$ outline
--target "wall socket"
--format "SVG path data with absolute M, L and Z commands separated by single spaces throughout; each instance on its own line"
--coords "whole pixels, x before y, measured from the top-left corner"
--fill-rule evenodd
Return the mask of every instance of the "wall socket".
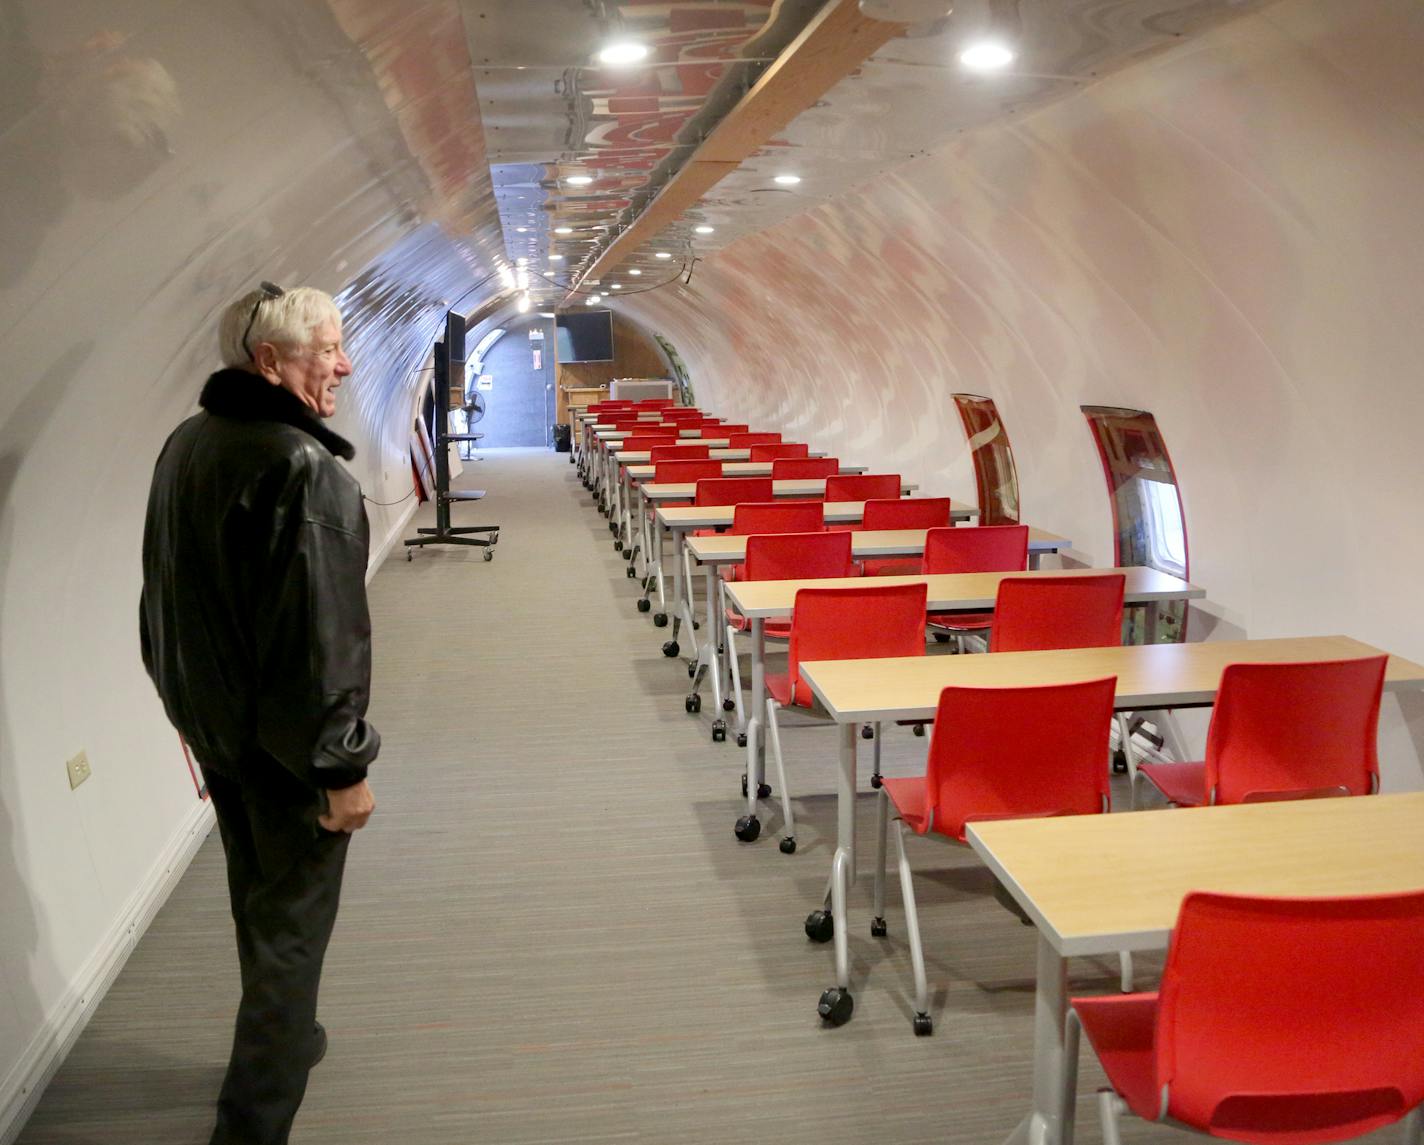
M 66 766 L 69 782 L 71 789 L 76 789 L 90 777 L 92 773 L 86 752 L 81 750 L 78 754 L 67 761 Z

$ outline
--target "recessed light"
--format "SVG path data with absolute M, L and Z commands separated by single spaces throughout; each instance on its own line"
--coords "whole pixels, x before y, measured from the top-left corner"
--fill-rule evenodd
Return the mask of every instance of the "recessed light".
M 516 265 L 522 267 L 528 264 L 528 259 L 524 257 L 520 257 L 516 259 Z
M 566 178 L 566 182 L 572 185 L 579 186 L 587 185 L 593 183 L 593 177 L 586 175 L 571 175 Z
M 656 252 L 655 257 L 661 260 L 667 260 L 672 258 L 671 254 L 667 252 Z
M 715 228 L 709 225 L 699 225 L 694 228 L 695 233 L 704 235 L 714 233 Z
M 516 232 L 522 234 L 527 232 L 528 228 L 521 226 L 515 228 Z
M 549 260 L 553 262 L 563 261 L 565 257 L 561 254 L 553 253 L 548 256 Z
M 1002 43 L 990 41 L 981 41 L 971 45 L 960 53 L 959 60 L 965 67 L 981 71 L 998 69 L 1006 66 L 1014 60 L 1015 56 L 1012 50 Z
M 595 305 L 601 300 L 601 295 L 593 294 L 587 298 L 585 304 L 590 306 Z
M 554 228 L 554 233 L 560 235 L 568 235 L 574 233 L 573 228 L 564 226 Z
M 783 185 L 793 185 L 797 184 L 801 181 L 801 177 L 794 174 L 787 173 L 777 175 L 773 178 L 775 183 Z
M 608 45 L 597 53 L 597 58 L 601 63 L 613 65 L 622 65 L 635 63 L 644 59 L 649 55 L 649 49 L 646 45 L 631 41 L 625 41 Z
M 527 313 L 531 306 L 531 299 L 527 292 L 520 295 L 517 305 L 517 309 L 519 313 Z
M 611 289 L 618 290 L 622 289 L 622 284 L 613 283 Z
M 543 318 L 553 318 L 557 315 L 553 312 L 540 312 L 539 316 Z
M 634 276 L 638 276 L 643 273 L 641 269 L 635 269 L 637 268 L 628 270 L 629 275 Z

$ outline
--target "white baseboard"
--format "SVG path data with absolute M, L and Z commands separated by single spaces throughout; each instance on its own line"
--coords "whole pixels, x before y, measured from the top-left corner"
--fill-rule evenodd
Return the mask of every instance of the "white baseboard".
M 401 513 L 383 541 L 372 553 L 368 562 L 366 580 L 368 584 L 390 553 L 400 542 L 407 526 L 419 507 L 416 500 L 412 499 L 410 505 Z
M 216 822 L 210 803 L 196 802 L 114 924 L 6 1078 L 0 1081 L 0 1145 L 12 1145 L 45 1089 L 146 930 L 171 893 Z

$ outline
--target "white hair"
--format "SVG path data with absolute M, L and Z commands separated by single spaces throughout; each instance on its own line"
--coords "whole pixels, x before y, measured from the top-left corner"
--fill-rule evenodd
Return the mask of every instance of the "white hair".
M 224 366 L 242 368 L 253 363 L 252 351 L 264 341 L 286 349 L 297 349 L 309 345 L 316 327 L 329 320 L 341 325 L 341 314 L 331 296 L 315 288 L 298 287 L 273 298 L 261 289 L 250 291 L 234 302 L 224 311 L 219 328 L 219 348 Z M 252 325 L 244 343 L 244 333 L 250 321 Z

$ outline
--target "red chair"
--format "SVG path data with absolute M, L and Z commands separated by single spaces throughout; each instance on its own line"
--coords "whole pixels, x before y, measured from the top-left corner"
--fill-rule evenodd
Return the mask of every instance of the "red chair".
M 795 459 L 806 458 L 809 452 L 809 446 L 804 443 L 753 443 L 749 446 L 750 452 L 750 460 L 754 462 L 773 462 L 780 459 Z
M 623 439 L 621 449 L 631 451 L 650 450 L 655 446 L 674 445 L 678 442 L 677 434 L 645 434 L 636 432 Z
M 735 505 L 733 522 L 728 534 L 746 536 L 761 534 L 809 533 L 824 531 L 823 510 L 819 501 L 782 500 L 766 502 L 742 502 Z M 738 580 L 745 579 L 745 561 L 741 566 L 732 565 L 730 579 Z
M 779 444 L 781 440 L 781 434 L 768 432 L 728 432 L 728 448 L 747 448 L 758 445 L 768 445 Z
M 1001 581 L 996 598 L 995 617 L 989 652 L 1000 652 L 1116 646 L 1120 645 L 1125 574 L 1116 572 L 1092 575 L 1007 578 Z
M 827 475 L 824 499 L 828 502 L 855 501 L 865 501 L 873 499 L 896 499 L 900 497 L 903 485 L 900 475 L 884 474 L 837 474 Z M 837 523 L 828 526 L 833 529 L 855 530 L 857 526 L 853 523 Z
M 673 445 L 665 445 L 653 447 L 650 452 L 650 461 L 654 464 L 662 460 L 705 460 L 710 458 L 710 447 L 705 445 L 687 444 L 680 443 Z
M 718 431 L 717 436 L 723 436 L 730 437 L 731 435 L 745 433 L 749 431 L 749 426 L 743 422 L 739 424 L 715 422 L 709 427 Z
M 774 480 L 811 479 L 823 479 L 839 473 L 840 463 L 837 458 L 790 458 L 782 457 L 772 459 L 772 476 Z M 786 448 L 773 446 L 764 448 Z M 755 446 L 752 451 L 754 456 L 756 451 Z
M 748 534 L 745 558 L 736 579 L 752 581 L 759 580 L 816 579 L 850 577 L 856 574 L 851 554 L 852 541 L 849 534 L 826 532 L 818 521 L 804 531 L 773 532 L 769 530 Z M 735 700 L 739 733 L 746 727 L 742 701 L 740 670 L 734 639 L 736 634 L 750 630 L 752 622 L 727 605 L 724 597 L 722 603 L 727 625 L 727 658 L 730 671 L 730 694 Z M 790 621 L 767 620 L 762 630 L 767 638 L 785 640 L 790 635 Z M 776 508 L 800 508 L 809 504 L 819 509 L 818 502 L 777 503 Z M 751 503 L 737 507 L 739 511 L 758 507 Z
M 720 479 L 723 464 L 720 460 L 706 459 L 679 458 L 668 460 L 659 460 L 654 463 L 654 483 L 687 484 L 699 485 L 707 479 Z
M 951 503 L 949 498 L 897 498 L 891 499 L 874 499 L 866 501 L 860 526 L 861 530 L 931 529 L 948 527 L 950 523 Z M 861 564 L 865 575 L 912 575 L 921 572 L 922 561 L 921 557 L 868 559 Z
M 734 506 L 745 501 L 768 502 L 774 500 L 774 487 L 772 478 L 740 477 L 718 477 L 708 479 L 699 479 L 694 504 L 713 506 L 729 505 Z
M 918 1036 L 932 1033 L 922 946 L 910 870 L 904 846 L 902 823 L 919 835 L 934 834 L 965 844 L 966 824 L 986 820 L 1102 813 L 1110 810 L 1109 774 L 1106 767 L 1116 682 L 1110 677 L 1086 682 L 1043 686 L 991 688 L 947 687 L 940 694 L 924 777 L 883 779 L 879 803 L 878 862 L 875 875 L 873 935 L 883 936 L 887 817 L 893 804 L 899 876 L 915 983 L 913 1029 Z
M 670 408 L 662 410 L 662 416 L 665 421 L 682 423 L 683 422 L 700 422 L 704 419 L 701 411 L 688 407 L 680 407 L 678 408 Z
M 901 496 L 903 484 L 900 474 L 841 474 L 837 473 L 826 477 L 826 501 L 866 501 L 874 499 L 896 499 Z
M 1194 891 L 1184 898 L 1172 935 L 1159 991 L 1121 996 L 1072 998 L 1065 1030 L 1063 1140 L 1073 1140 L 1080 1031 L 1087 1034 L 1113 1089 L 1098 1094 L 1104 1141 L 1117 1142 L 1120 1112 L 1234 1141 L 1286 1145 L 1353 1140 L 1407 1117 L 1404 1140 L 1419 1145 L 1424 1094 L 1424 957 L 1424 893 L 1301 899 L 1253 897 Z
M 646 399 L 639 399 L 636 403 L 639 408 L 660 410 L 676 406 L 676 399 L 670 398 L 648 398 Z
M 935 529 L 927 533 L 921 571 L 927 574 L 1024 571 L 1027 567 L 1029 530 L 1026 524 Z M 931 613 L 928 624 L 938 639 L 954 638 L 962 643 L 963 636 L 990 629 L 994 613 Z
M 901 585 L 871 585 L 841 588 L 803 589 L 796 593 L 789 637 L 787 674 L 767 674 L 767 729 L 779 783 L 785 823 L 780 848 L 786 855 L 795 852 L 795 829 L 779 736 L 778 711 L 787 706 L 810 711 L 814 698 L 800 667 L 804 661 L 919 656 L 925 653 L 924 635 L 926 587 L 921 583 Z M 753 817 L 746 817 L 737 823 L 738 838 L 755 838 L 760 828 Z M 881 734 L 878 725 L 874 729 L 875 751 L 874 775 L 878 781 Z M 755 737 L 749 736 L 749 751 L 755 748 Z
M 1235 663 L 1224 668 L 1207 736 L 1205 759 L 1201 762 L 1143 763 L 1134 772 L 1145 777 L 1174 805 L 1191 806 L 1376 793 L 1378 789 L 1377 729 L 1387 655 L 1306 663 Z

